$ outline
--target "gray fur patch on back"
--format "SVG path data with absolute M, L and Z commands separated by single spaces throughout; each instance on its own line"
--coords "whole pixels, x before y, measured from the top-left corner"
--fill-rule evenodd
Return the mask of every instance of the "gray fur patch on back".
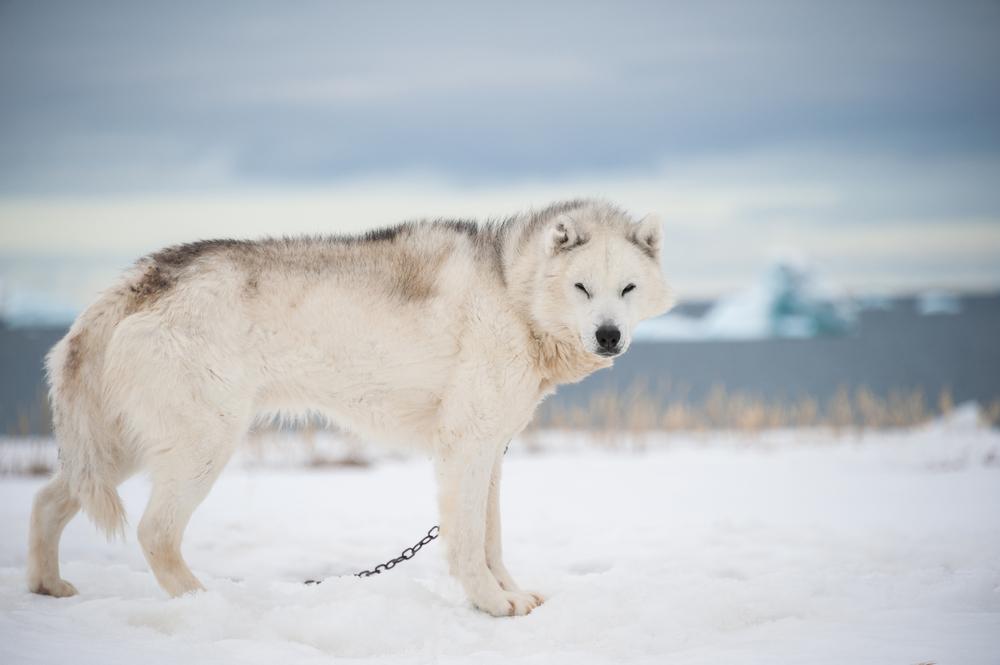
M 128 310 L 131 314 L 154 303 L 174 287 L 184 271 L 198 259 L 211 254 L 222 252 L 247 258 L 253 255 L 257 250 L 257 243 L 249 240 L 220 239 L 193 242 L 167 247 L 139 260 L 138 264 L 145 267 L 142 277 L 130 286 L 131 298 Z
M 201 256 L 222 250 L 236 250 L 251 253 L 255 250 L 255 242 L 248 240 L 222 239 L 204 240 L 167 247 L 149 256 L 151 260 L 163 268 L 170 268 L 179 269 L 185 267 Z
M 404 252 L 393 258 L 393 293 L 405 302 L 417 302 L 426 300 L 434 296 L 434 289 L 437 275 L 446 257 L 446 253 L 442 251 L 430 257 L 422 257 Z
M 135 283 L 130 286 L 131 298 L 127 310 L 130 313 L 137 311 L 149 305 L 171 289 L 174 285 L 176 280 L 172 272 L 154 263 L 147 267 L 141 278 Z
M 218 239 L 200 241 L 168 247 L 137 261 L 143 273 L 129 288 L 131 296 L 128 311 L 134 312 L 152 305 L 174 288 L 199 260 L 218 254 L 241 265 L 248 273 L 243 286 L 243 296 L 254 297 L 263 286 L 268 271 L 274 269 L 321 273 L 331 270 L 353 270 L 365 264 L 387 278 L 386 287 L 394 295 L 407 302 L 425 300 L 433 295 L 435 278 L 449 253 L 458 251 L 462 242 L 469 242 L 477 260 L 489 265 L 499 280 L 505 284 L 504 263 L 508 242 L 515 234 L 522 245 L 553 218 L 590 206 L 609 219 L 623 215 L 616 208 L 582 199 L 554 203 L 538 211 L 481 224 L 465 219 L 442 219 L 406 222 L 354 235 L 338 235 L 268 238 L 257 240 Z M 430 230 L 452 235 L 455 242 L 443 242 L 441 253 L 428 257 L 407 252 L 407 240 L 412 236 Z M 372 252 L 343 252 L 355 246 L 369 246 Z M 373 269 L 374 262 L 381 266 Z

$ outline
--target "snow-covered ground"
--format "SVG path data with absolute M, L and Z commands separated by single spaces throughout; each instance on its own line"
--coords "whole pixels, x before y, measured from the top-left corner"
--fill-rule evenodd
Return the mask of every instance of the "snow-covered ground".
M 495 619 L 473 610 L 444 569 L 441 543 L 432 543 L 413 560 L 378 578 L 332 577 L 319 587 L 301 584 L 308 577 L 341 575 L 388 558 L 418 539 L 435 520 L 432 478 L 427 462 L 389 459 L 367 468 L 282 469 L 238 462 L 228 469 L 193 520 L 186 539 L 186 557 L 209 591 L 180 599 L 166 599 L 148 572 L 135 541 L 107 544 L 82 517 L 70 524 L 63 542 L 63 574 L 82 591 L 76 598 L 56 599 L 28 594 L 23 583 L 27 515 L 40 478 L 0 478 L 0 663 L 328 663 L 333 659 L 371 663 L 803 663 L 996 664 L 1000 659 L 1000 436 L 961 418 L 913 432 L 835 439 L 821 433 L 785 432 L 745 440 L 733 435 L 650 441 L 643 452 L 602 450 L 553 435 L 543 454 L 529 454 L 515 443 L 507 460 L 503 501 L 508 565 L 526 587 L 547 593 L 549 601 L 526 618 Z M 141 478 L 121 488 L 135 525 L 147 493 Z

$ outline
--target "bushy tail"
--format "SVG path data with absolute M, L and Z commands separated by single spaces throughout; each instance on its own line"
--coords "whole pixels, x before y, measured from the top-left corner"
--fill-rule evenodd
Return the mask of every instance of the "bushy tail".
M 116 488 L 123 478 L 119 465 L 125 457 L 121 429 L 105 409 L 102 387 L 105 353 L 116 325 L 125 317 L 128 300 L 127 290 L 120 287 L 108 291 L 79 317 L 65 337 L 56 344 L 46 358 L 54 427 L 59 446 L 60 471 L 66 478 L 69 491 L 78 498 L 84 511 L 101 530 L 111 539 L 124 534 L 126 519 L 124 507 Z
M 78 499 L 83 510 L 98 528 L 111 540 L 124 536 L 127 522 L 124 506 L 115 487 L 97 482 L 85 482 L 74 487 Z

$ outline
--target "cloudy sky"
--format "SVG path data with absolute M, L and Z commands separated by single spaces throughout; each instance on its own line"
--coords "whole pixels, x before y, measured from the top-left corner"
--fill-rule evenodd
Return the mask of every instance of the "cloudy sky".
M 414 217 L 446 215 L 500 216 L 563 196 L 609 196 L 637 214 L 656 209 L 667 222 L 666 269 L 682 295 L 703 296 L 739 288 L 777 252 L 795 250 L 851 290 L 908 291 L 930 288 L 1000 288 L 1000 3 L 994 2 L 766 2 L 635 3 L 374 3 L 0 2 L 0 290 L 76 307 L 133 256 L 167 243 L 204 237 L 354 230 Z

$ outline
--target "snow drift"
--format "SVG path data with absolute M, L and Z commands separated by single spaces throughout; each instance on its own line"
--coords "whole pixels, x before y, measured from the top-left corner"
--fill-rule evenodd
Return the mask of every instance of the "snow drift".
M 525 618 L 495 619 L 473 609 L 446 570 L 439 541 L 386 575 L 360 580 L 349 573 L 389 558 L 420 537 L 436 518 L 432 470 L 421 460 L 384 460 L 373 466 L 335 470 L 246 468 L 237 463 L 227 470 L 189 526 L 185 554 L 209 591 L 169 600 L 157 586 L 135 542 L 107 544 L 83 518 L 71 523 L 64 538 L 63 573 L 82 593 L 68 600 L 29 595 L 24 584 L 25 533 L 32 495 L 42 479 L 0 478 L 0 663 L 150 664 L 249 663 L 470 663 L 664 663 L 953 663 L 993 665 L 1000 650 L 1000 523 L 1000 433 L 979 427 L 975 411 L 964 407 L 949 419 L 913 431 L 871 434 L 858 441 L 803 431 L 770 432 L 752 440 L 726 435 L 695 439 L 648 440 L 645 454 L 578 447 L 580 437 L 553 433 L 545 455 L 530 455 L 515 441 L 505 468 L 503 505 L 507 563 L 522 585 L 548 594 L 548 602 Z M 149 491 L 138 478 L 121 488 L 134 525 Z M 305 586 L 302 579 L 327 576 L 322 586 Z

